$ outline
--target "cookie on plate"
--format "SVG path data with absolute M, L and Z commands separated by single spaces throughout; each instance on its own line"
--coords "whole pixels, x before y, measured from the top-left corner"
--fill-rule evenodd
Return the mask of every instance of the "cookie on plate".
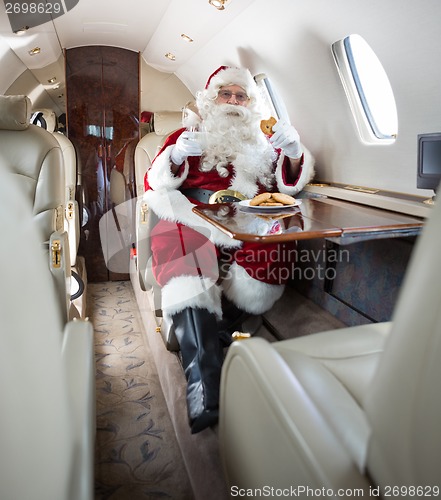
M 295 204 L 296 200 L 292 196 L 282 193 L 274 193 L 273 192 L 272 197 L 275 201 L 282 203 L 284 205 L 290 205 Z
M 273 194 L 266 192 L 258 195 L 251 199 L 249 203 L 250 206 L 258 206 L 262 203 L 269 200 Z

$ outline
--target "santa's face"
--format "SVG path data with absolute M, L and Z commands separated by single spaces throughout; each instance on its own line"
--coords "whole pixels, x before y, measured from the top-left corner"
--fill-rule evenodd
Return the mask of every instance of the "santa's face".
M 234 152 L 240 150 L 244 142 L 254 142 L 256 138 L 256 132 L 260 132 L 256 127 L 256 123 L 259 123 L 260 116 L 253 109 L 249 108 L 250 100 L 245 90 L 239 85 L 232 84 L 218 88 L 216 99 L 206 99 L 201 114 L 203 118 L 205 128 L 210 134 L 212 140 L 216 142 L 223 141 L 228 141 Z
M 204 94 L 199 96 L 198 105 L 203 122 L 203 126 L 206 133 L 206 143 L 201 160 L 200 171 L 210 171 L 216 168 L 220 176 L 226 177 L 229 173 L 226 167 L 230 164 L 234 165 L 236 178 L 240 169 L 247 168 L 253 171 L 253 175 L 258 170 L 262 174 L 260 168 L 269 169 L 272 164 L 272 157 L 273 149 L 263 135 L 260 129 L 260 122 L 261 116 L 253 102 L 247 95 L 243 88 L 237 85 L 228 85 L 220 88 L 215 98 L 211 98 Z M 257 162 L 258 168 L 254 167 Z
M 245 90 L 241 87 L 237 85 L 227 85 L 219 88 L 218 94 L 215 102 L 219 104 L 226 103 L 237 106 L 242 106 L 247 107 L 250 101 L 250 99 Z

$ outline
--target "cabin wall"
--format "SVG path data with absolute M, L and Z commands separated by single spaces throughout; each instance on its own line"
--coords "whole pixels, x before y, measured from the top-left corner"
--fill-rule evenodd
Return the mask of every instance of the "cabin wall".
M 157 70 L 148 65 L 142 57 L 141 59 L 141 90 L 140 107 L 141 111 L 180 111 L 188 101 L 192 100 L 193 96 L 186 86 L 173 74 L 165 73 Z
M 8 95 L 26 95 L 30 98 L 34 110 L 41 109 L 52 109 L 58 115 L 62 114 L 64 110 L 65 101 L 63 97 L 62 108 L 59 102 L 53 100 L 40 84 L 33 74 L 30 70 L 26 70 L 19 76 L 7 90 L 5 93 Z
M 345 245 L 320 239 L 299 241 L 297 249 L 297 262 L 290 285 L 319 305 L 348 326 L 352 326 L 374 322 L 382 322 L 391 320 L 397 299 L 414 246 L 415 237 L 367 240 Z
M 26 69 L 23 63 L 19 59 L 6 42 L 0 37 L 0 59 L 2 71 L 0 71 L 0 94 L 6 94 L 7 90 L 13 83 Z M 8 71 L 4 71 L 6 67 Z
M 305 144 L 310 148 L 317 160 L 317 180 L 347 183 L 424 196 L 430 196 L 432 192 L 416 190 L 417 133 L 441 131 L 441 100 L 439 94 L 441 73 L 441 32 L 438 27 L 441 16 L 441 3 L 437 0 L 412 0 L 404 6 L 400 0 L 362 2 L 355 0 L 297 0 L 279 0 L 275 2 L 256 0 L 235 21 L 213 36 L 210 42 L 177 70 L 177 74 L 193 93 L 204 86 L 208 75 L 221 64 L 247 66 L 254 74 L 265 72 L 271 77 L 285 101 L 293 123 L 298 129 Z M 331 44 L 351 33 L 357 33 L 363 36 L 378 55 L 390 79 L 397 103 L 399 120 L 399 135 L 395 144 L 390 146 L 366 146 L 359 140 L 350 109 L 331 54 Z

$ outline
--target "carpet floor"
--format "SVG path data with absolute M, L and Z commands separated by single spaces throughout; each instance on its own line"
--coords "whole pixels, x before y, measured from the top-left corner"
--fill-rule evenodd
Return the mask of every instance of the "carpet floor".
M 112 500 L 163 499 L 191 500 L 193 496 L 192 490 L 162 392 L 155 363 L 151 355 L 141 328 L 137 305 L 130 281 L 118 282 L 88 283 L 88 314 L 94 326 L 95 334 L 96 380 L 96 419 L 97 423 L 95 469 L 95 498 Z
M 95 499 L 106 500 L 168 499 L 189 500 L 205 498 L 208 490 L 212 498 L 223 499 L 225 495 L 220 463 L 217 458 L 217 438 L 214 432 L 190 436 L 185 416 L 185 408 L 177 412 L 180 400 L 178 386 L 185 387 L 181 366 L 177 366 L 177 358 L 165 349 L 163 344 L 154 337 L 148 339 L 131 281 L 114 282 L 89 283 L 87 293 L 88 315 L 94 324 L 96 367 L 96 419 L 97 423 L 95 469 Z M 345 325 L 289 287 L 280 301 L 265 315 L 263 324 L 255 334 L 271 342 L 340 327 Z M 176 415 L 172 414 L 164 398 L 164 383 L 168 390 Z M 176 435 L 176 425 L 186 428 Z M 184 458 L 180 449 L 187 451 Z

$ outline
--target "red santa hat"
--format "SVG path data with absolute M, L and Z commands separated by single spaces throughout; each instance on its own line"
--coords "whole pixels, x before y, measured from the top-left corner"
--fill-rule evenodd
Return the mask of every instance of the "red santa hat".
M 245 69 L 223 66 L 221 66 L 211 74 L 204 89 L 218 91 L 220 87 L 231 85 L 237 85 L 243 88 L 249 97 L 254 97 L 257 92 L 257 86 L 249 70 Z

